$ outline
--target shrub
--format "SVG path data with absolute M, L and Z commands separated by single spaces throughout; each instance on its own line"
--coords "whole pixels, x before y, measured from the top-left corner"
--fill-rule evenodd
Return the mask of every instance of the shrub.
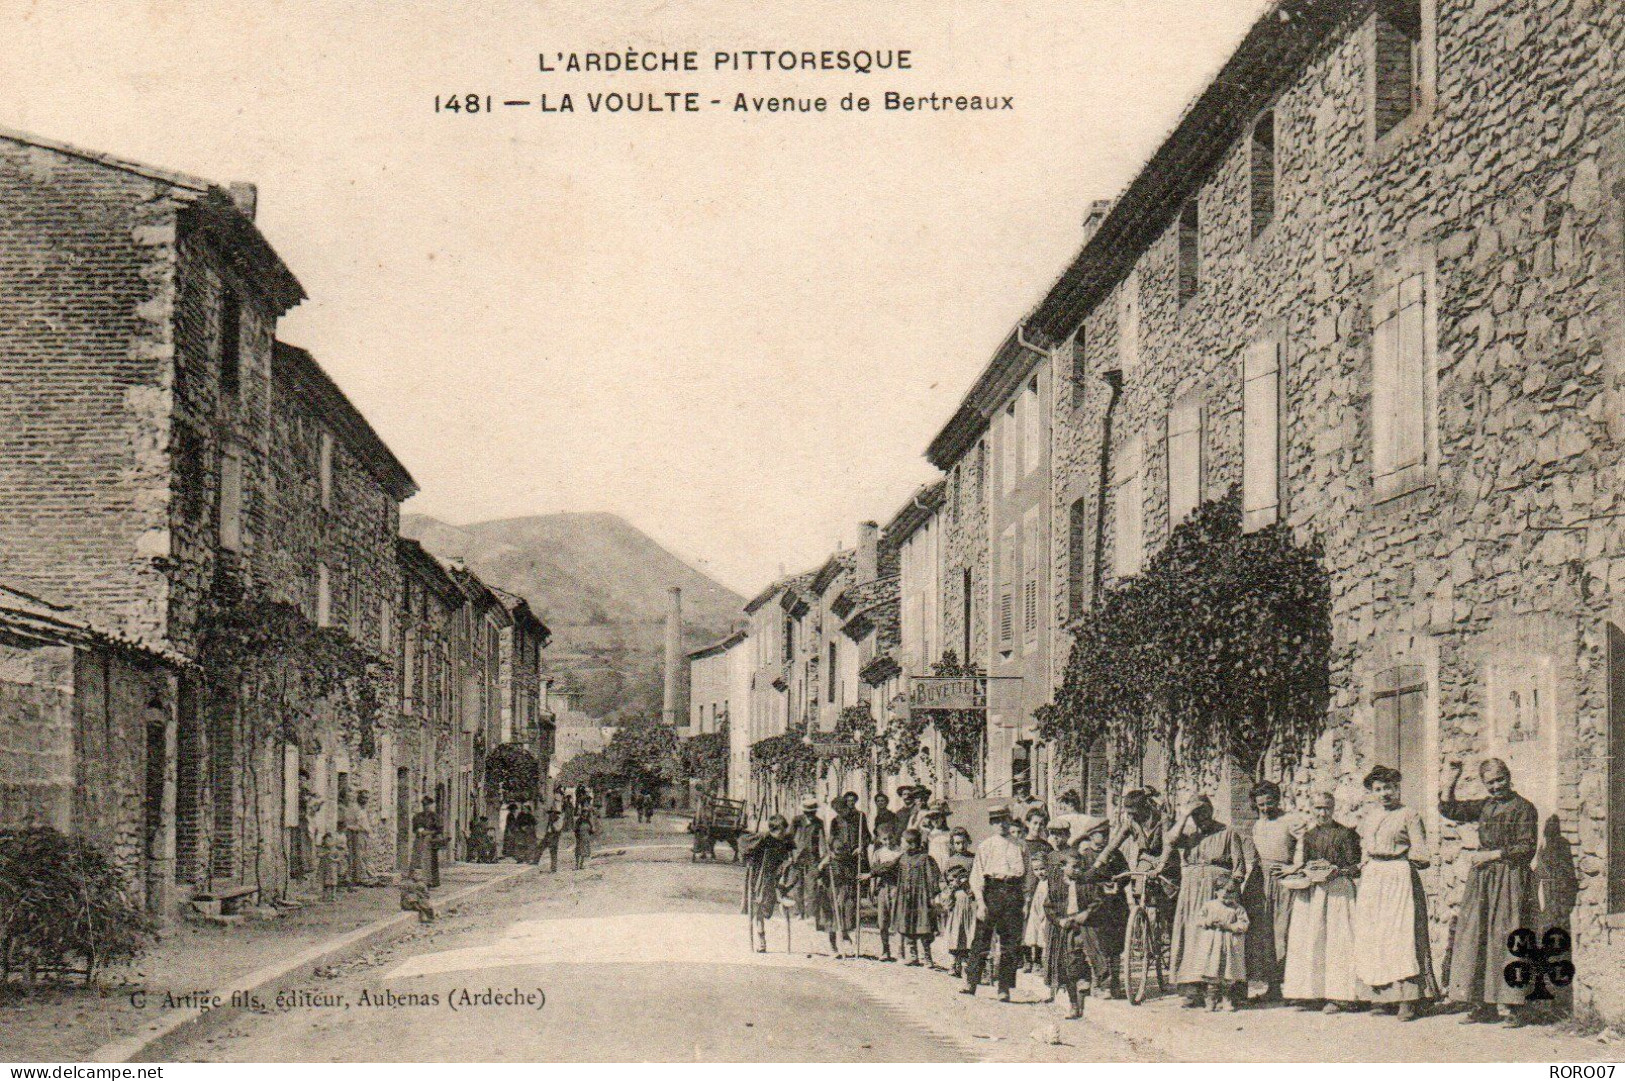
M 94 979 L 99 966 L 131 961 L 143 951 L 156 932 L 156 925 L 130 893 L 108 858 L 88 841 L 46 827 L 0 833 L 0 979 L 19 971 L 31 980 L 35 975 L 82 972 L 87 983 Z

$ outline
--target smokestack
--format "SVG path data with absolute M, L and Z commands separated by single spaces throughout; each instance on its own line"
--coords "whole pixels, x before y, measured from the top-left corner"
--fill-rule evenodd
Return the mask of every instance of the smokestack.
M 879 528 L 877 522 L 867 521 L 859 524 L 857 545 L 855 559 L 855 578 L 858 583 L 865 583 L 873 581 L 878 577 L 878 538 Z
M 683 662 L 682 641 L 681 589 L 677 587 L 670 587 L 665 632 L 665 664 L 662 719 L 665 724 L 678 728 L 686 720 L 680 701 L 681 666 Z
M 257 208 L 257 187 L 254 183 L 242 182 L 231 182 L 228 187 L 228 192 L 233 202 L 245 217 L 251 221 L 255 219 Z

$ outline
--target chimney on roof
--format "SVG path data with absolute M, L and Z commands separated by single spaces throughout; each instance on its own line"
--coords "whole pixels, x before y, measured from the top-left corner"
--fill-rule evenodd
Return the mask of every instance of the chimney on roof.
M 855 558 L 855 578 L 858 583 L 867 583 L 875 580 L 878 575 L 878 540 L 879 528 L 877 522 L 867 521 L 859 524 L 857 546 Z
M 1101 199 L 1092 201 L 1086 214 L 1083 227 L 1085 244 L 1091 239 L 1112 208 L 1114 202 L 1109 199 Z
M 257 185 L 247 182 L 231 182 L 228 187 L 229 194 L 232 200 L 241 213 L 251 221 L 255 219 L 257 207 Z

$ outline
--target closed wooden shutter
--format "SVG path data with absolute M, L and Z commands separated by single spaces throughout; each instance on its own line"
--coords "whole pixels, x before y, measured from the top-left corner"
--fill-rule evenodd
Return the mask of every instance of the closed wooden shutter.
M 1001 537 L 1000 556 L 999 621 L 998 632 L 1001 649 L 1009 649 L 1014 639 L 1015 615 L 1014 611 L 1017 567 L 1017 555 L 1015 545 L 1014 526 L 1010 526 Z
M 1089 510 L 1087 498 L 1081 497 L 1072 502 L 1069 510 L 1068 551 L 1068 588 L 1069 614 L 1075 619 L 1085 612 L 1090 600 L 1089 555 Z
M 1257 529 L 1274 523 L 1279 517 L 1280 489 L 1280 433 L 1279 420 L 1280 344 L 1275 338 L 1268 338 L 1249 345 L 1244 362 L 1243 477 L 1244 529 Z
M 1418 807 L 1424 798 L 1426 788 L 1425 737 L 1425 671 L 1419 666 L 1398 666 L 1378 675 L 1374 697 L 1373 766 L 1383 765 L 1398 769 L 1402 775 L 1401 794 L 1407 806 Z
M 1373 475 L 1380 485 L 1395 495 L 1421 485 L 1426 459 L 1428 409 L 1425 276 L 1419 273 L 1411 275 L 1397 285 L 1378 294 L 1373 311 L 1372 432 Z
M 1143 494 L 1141 472 L 1143 442 L 1142 437 L 1136 436 L 1126 442 L 1120 457 L 1116 496 L 1115 551 L 1115 568 L 1119 578 L 1131 577 L 1140 571 L 1143 557 Z
M 1166 446 L 1168 474 L 1168 504 L 1170 529 L 1176 527 L 1195 510 L 1201 501 L 1202 478 L 1201 432 L 1202 402 L 1199 396 L 1192 394 L 1181 397 L 1170 411 Z
M 1023 557 L 1022 580 L 1023 632 L 1026 639 L 1035 639 L 1038 629 L 1039 564 L 1040 556 L 1038 511 L 1034 508 L 1026 513 L 1023 520 Z

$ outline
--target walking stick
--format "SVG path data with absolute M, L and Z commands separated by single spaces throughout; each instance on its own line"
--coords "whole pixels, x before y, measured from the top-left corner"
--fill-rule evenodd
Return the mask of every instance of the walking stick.
M 745 882 L 745 901 L 747 916 L 748 945 L 752 952 L 755 947 L 755 931 L 757 916 L 756 900 L 754 896 L 754 882 L 755 866 L 747 863 L 747 876 Z

